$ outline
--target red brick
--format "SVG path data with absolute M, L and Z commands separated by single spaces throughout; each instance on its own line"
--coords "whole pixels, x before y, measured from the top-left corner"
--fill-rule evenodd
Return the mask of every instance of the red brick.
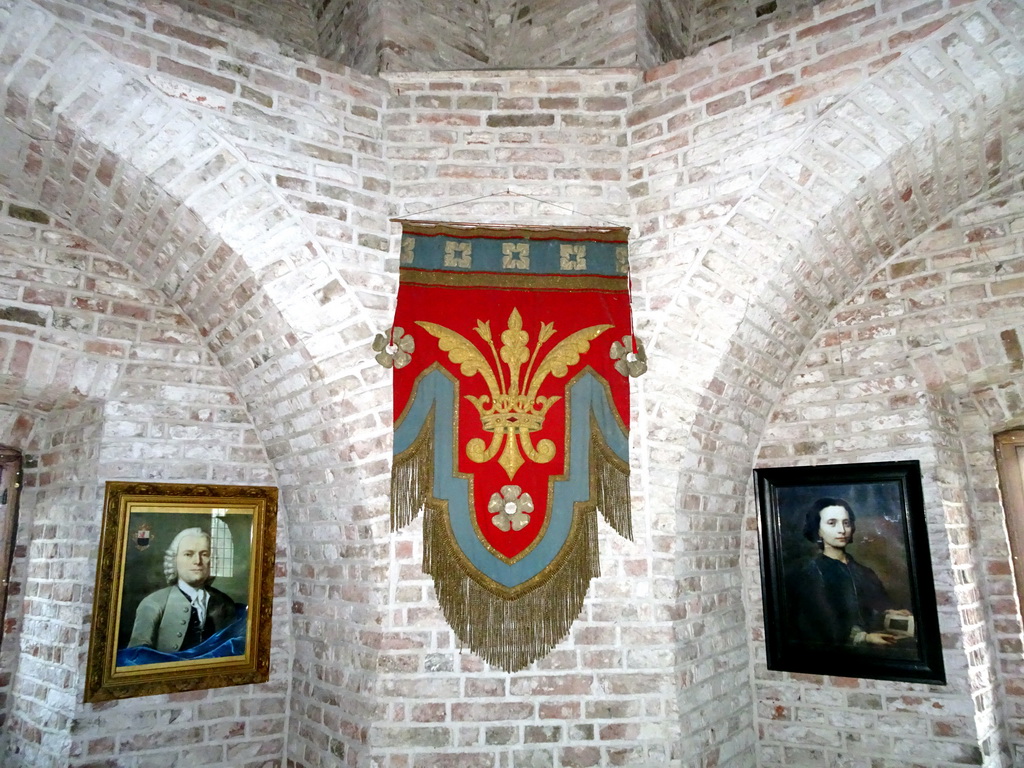
M 767 80 L 756 83 L 751 87 L 751 99 L 753 100 L 793 85 L 796 80 L 795 75 L 787 73 L 787 74 L 778 75 Z
M 860 76 L 857 69 L 843 71 L 808 84 L 798 86 L 781 94 L 781 102 L 783 106 L 787 106 L 816 97 L 834 90 L 838 90 L 856 81 Z
M 569 768 L 589 768 L 600 765 L 601 759 L 601 753 L 599 748 L 595 747 L 567 747 L 559 750 L 559 765 Z
M 812 37 L 816 37 L 847 30 L 858 24 L 875 17 L 876 11 L 872 5 L 859 9 L 798 30 L 796 34 L 796 40 L 802 40 Z
M 530 719 L 534 713 L 534 706 L 528 703 L 506 702 L 496 703 L 456 703 L 452 705 L 452 721 L 481 721 L 506 722 Z
M 635 110 L 628 115 L 626 122 L 627 126 L 636 126 L 645 124 L 663 116 L 672 114 L 680 110 L 688 104 L 688 98 L 684 94 L 669 97 L 653 105 Z
M 157 71 L 204 86 L 229 93 L 234 93 L 236 89 L 236 84 L 233 80 L 215 75 L 202 69 L 186 65 L 165 57 L 157 57 Z
M 217 49 L 226 50 L 227 46 L 223 40 L 188 29 L 157 20 L 153 24 L 153 30 L 156 34 L 177 39 L 195 46 L 208 49 Z
M 804 67 L 801 71 L 802 76 L 809 78 L 854 64 L 876 56 L 881 52 L 881 43 L 872 43 L 846 50 L 823 58 L 814 64 Z
M 691 99 L 695 102 L 699 102 L 757 81 L 766 75 L 764 65 L 755 66 L 718 79 L 699 87 L 694 88 L 690 93 Z
M 706 104 L 706 111 L 709 116 L 714 116 L 744 105 L 747 101 L 746 94 L 739 92 L 726 97 L 710 102 Z

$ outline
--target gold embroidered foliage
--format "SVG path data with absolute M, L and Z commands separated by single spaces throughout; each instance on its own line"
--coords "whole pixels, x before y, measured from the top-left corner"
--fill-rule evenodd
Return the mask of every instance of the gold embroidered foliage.
M 551 462 L 557 450 L 551 440 L 543 439 L 535 447 L 530 434 L 542 430 L 547 410 L 561 398 L 538 396 L 540 387 L 547 375 L 563 378 L 589 349 L 591 341 L 613 326 L 604 324 L 592 326 L 575 332 L 558 342 L 543 358 L 534 373 L 533 369 L 542 348 L 556 333 L 553 323 L 541 322 L 536 346 L 530 350 L 530 336 L 523 328 L 522 316 L 515 307 L 509 317 L 507 327 L 500 335 L 501 350 L 496 349 L 489 322 L 478 321 L 475 330 L 487 346 L 494 360 L 493 366 L 476 345 L 457 332 L 435 323 L 420 321 L 416 323 L 438 340 L 440 349 L 447 353 L 450 361 L 460 366 L 460 373 L 466 377 L 482 375 L 489 393 L 481 396 L 466 395 L 480 414 L 482 429 L 493 434 L 489 446 L 479 437 L 467 442 L 466 455 L 476 463 L 491 461 L 504 446 L 498 461 L 510 480 L 527 460 L 539 463 Z M 502 361 L 508 369 L 507 382 Z M 525 372 L 519 376 L 525 363 Z

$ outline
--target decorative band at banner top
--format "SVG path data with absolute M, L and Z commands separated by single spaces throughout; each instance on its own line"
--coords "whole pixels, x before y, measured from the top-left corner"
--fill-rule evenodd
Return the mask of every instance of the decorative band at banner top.
M 628 272 L 627 228 L 606 229 L 598 238 L 589 230 L 579 230 L 521 227 L 493 230 L 478 226 L 462 227 L 445 224 L 403 222 L 404 231 L 400 258 L 402 267 L 438 271 L 557 275 L 582 274 L 624 277 Z

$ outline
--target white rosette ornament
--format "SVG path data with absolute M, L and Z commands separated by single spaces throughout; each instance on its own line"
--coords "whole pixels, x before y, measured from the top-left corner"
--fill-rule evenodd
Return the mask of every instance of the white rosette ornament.
M 507 485 L 502 487 L 501 492 L 492 494 L 487 510 L 493 515 L 492 520 L 493 524 L 501 530 L 506 532 L 510 530 L 520 531 L 530 522 L 529 514 L 535 510 L 530 493 L 522 493 L 521 487 L 516 485 Z
M 376 335 L 372 344 L 372 349 L 376 352 L 375 359 L 380 365 L 386 368 L 402 368 L 411 361 L 411 356 L 415 348 L 414 338 L 410 335 L 406 335 L 402 327 L 394 327 Z
M 632 336 L 628 335 L 623 337 L 621 341 L 614 341 L 609 352 L 611 359 L 615 361 L 614 366 L 615 370 L 624 376 L 638 377 L 647 371 L 647 356 L 642 342 Z

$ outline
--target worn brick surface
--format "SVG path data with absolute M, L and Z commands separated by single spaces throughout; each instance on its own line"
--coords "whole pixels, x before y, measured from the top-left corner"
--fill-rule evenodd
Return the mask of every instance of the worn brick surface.
M 526 4 L 513 0 L 494 0 L 484 3 L 456 0 L 425 2 L 421 0 L 321 0 L 272 2 L 268 0 L 169 0 L 187 11 L 203 14 L 205 27 L 217 23 L 253 30 L 278 42 L 283 50 L 312 52 L 370 74 L 387 69 L 402 71 L 460 69 L 532 68 L 558 66 L 618 66 L 638 63 L 647 67 L 688 56 L 707 46 L 730 38 L 759 39 L 769 33 L 770 24 L 780 25 L 813 6 L 808 0 L 708 0 L 698 3 L 669 0 L 598 2 L 594 0 L 540 0 Z
M 1022 226 L 1011 214 L 972 205 L 997 186 L 992 206 L 1014 206 L 1021 161 L 1022 10 L 1018 2 L 825 2 L 812 8 L 755 6 L 749 31 L 643 73 L 621 51 L 681 51 L 685 34 L 638 42 L 628 2 L 610 5 L 603 27 L 587 22 L 599 4 L 533 4 L 522 16 L 494 3 L 489 21 L 436 14 L 386 30 L 382 4 L 361 9 L 343 0 L 318 5 L 308 33 L 369 72 L 379 52 L 396 65 L 376 79 L 300 51 L 297 28 L 251 33 L 289 4 L 208 2 L 201 17 L 179 3 L 0 1 L 0 65 L 3 71 L 0 180 L 10 191 L 3 241 L 22 268 L 0 280 L 1 440 L 44 455 L 16 550 L 12 632 L 3 643 L 6 737 L 18 764 L 361 766 L 472 765 L 848 765 L 1008 765 L 1022 742 L 1014 658 L 1020 635 L 986 436 L 1020 415 L 1020 279 L 1012 258 Z M 515 676 L 492 670 L 459 646 L 438 612 L 417 529 L 388 532 L 390 384 L 367 350 L 395 307 L 397 227 L 390 216 L 631 227 L 635 327 L 648 346 L 652 370 L 633 385 L 635 543 L 601 529 L 602 570 L 570 635 L 546 658 Z M 277 610 L 293 641 L 274 651 L 278 686 L 85 708 L 73 695 L 87 634 L 89 553 L 74 553 L 59 579 L 47 556 L 87 537 L 100 478 L 118 473 L 277 482 L 287 514 Z M 852 681 L 764 676 L 749 483 L 751 464 L 910 452 L 931 460 L 932 525 L 952 686 L 936 693 Z M 493 68 L 501 43 L 506 65 L 557 66 L 574 46 L 578 64 L 619 64 L 607 69 L 395 72 L 442 62 Z M 669 2 L 646 5 L 690 35 L 726 8 L 709 3 L 685 16 Z M 904 341 L 910 316 L 924 329 L 951 327 L 949 337 Z M 375 49 L 376 35 L 437 47 Z M 59 633 L 55 653 L 32 655 L 49 631 Z M 775 415 L 756 454 L 767 417 L 798 409 L 793 425 Z M 54 242 L 23 243 L 27 233 L 56 232 Z M 504 24 L 505 39 L 483 39 Z
M 806 352 L 774 410 L 760 449 L 760 465 L 919 458 L 923 467 L 926 511 L 948 682 L 947 687 L 909 686 L 880 682 L 833 679 L 824 682 L 837 688 L 833 697 L 807 695 L 819 691 L 815 680 L 757 669 L 761 726 L 767 744 L 778 744 L 783 755 L 795 736 L 818 743 L 821 762 L 852 752 L 875 762 L 902 747 L 910 733 L 932 740 L 927 752 L 938 764 L 947 761 L 1012 765 L 1021 748 L 1009 734 L 1018 731 L 1020 681 L 1013 658 L 1019 653 L 1020 616 L 1014 600 L 1005 529 L 998 497 L 991 435 L 1016 421 L 1019 405 L 1006 410 L 993 401 L 992 392 L 1011 393 L 1019 389 L 1020 357 L 1000 342 L 1007 328 L 1019 328 L 1024 297 L 1018 276 L 1024 268 L 1024 240 L 1014 227 L 1024 212 L 1024 194 L 1013 183 L 982 200 L 962 207 L 948 222 L 881 267 L 837 311 Z M 830 713 L 842 707 L 845 727 L 837 729 Z M 911 739 L 919 759 L 925 741 Z M 766 765 L 789 765 L 792 761 L 774 759 Z
M 0 683 L 6 699 L 7 759 L 21 765 L 79 765 L 115 759 L 121 766 L 154 765 L 161 760 L 178 760 L 184 747 L 203 746 L 188 752 L 211 762 L 222 760 L 226 743 L 266 744 L 281 739 L 285 727 L 283 678 L 287 665 L 283 591 L 277 603 L 272 655 L 273 681 L 247 694 L 272 703 L 269 717 L 239 717 L 237 691 L 219 709 L 212 703 L 225 698 L 220 690 L 189 697 L 151 697 L 83 709 L 79 702 L 83 681 L 105 478 L 265 485 L 274 479 L 261 443 L 220 364 L 206 348 L 191 321 L 122 262 L 81 237 L 51 223 L 49 214 L 7 199 L 0 204 L 4 306 L 24 309 L 0 326 L 0 344 L 10 352 L 0 359 L 5 381 L 21 385 L 5 387 L 2 411 L 10 415 L 0 439 L 24 452 L 25 476 L 12 579 L 12 600 L 0 653 L 6 674 Z M 282 524 L 279 568 L 287 569 L 286 529 Z M 189 725 L 198 715 L 206 728 Z

